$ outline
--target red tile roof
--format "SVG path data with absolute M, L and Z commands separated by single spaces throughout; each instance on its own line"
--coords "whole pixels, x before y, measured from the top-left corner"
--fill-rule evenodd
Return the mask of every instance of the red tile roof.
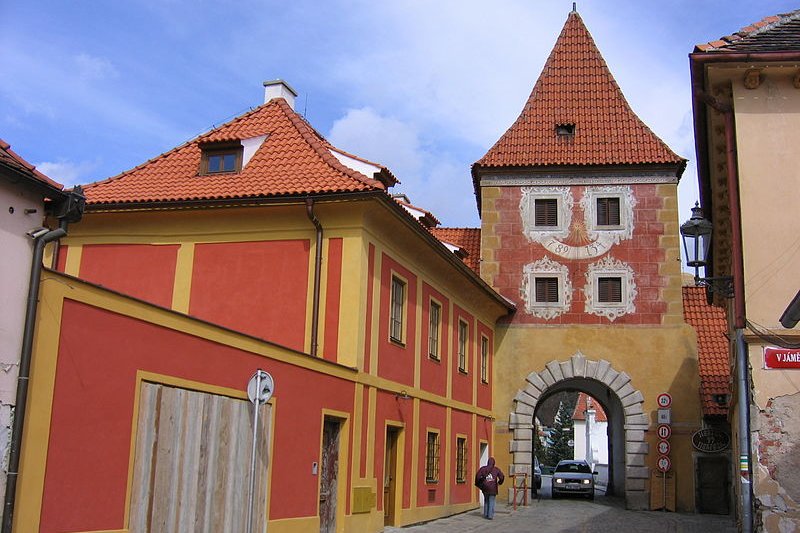
M 685 160 L 677 155 L 642 122 L 629 106 L 578 13 L 572 11 L 518 119 L 480 160 L 475 163 L 474 170 L 480 167 L 530 167 L 550 165 L 599 165 L 664 164 L 685 165 Z M 574 135 L 556 135 L 556 125 L 574 124 Z
M 4 166 L 33 180 L 41 182 L 51 187 L 62 190 L 64 186 L 53 180 L 36 169 L 35 167 L 13 151 L 10 144 L 0 138 L 0 165 Z
M 443 242 L 459 247 L 467 254 L 463 259 L 464 263 L 474 271 L 479 274 L 480 264 L 481 229 L 477 228 L 440 228 L 430 228 L 430 232 L 438 239 Z
M 434 214 L 423 208 L 414 205 L 409 201 L 408 197 L 402 194 L 395 194 L 391 196 L 397 203 L 401 205 L 425 227 L 429 229 L 437 226 L 441 223 Z
M 698 343 L 698 362 L 701 385 L 701 400 L 704 415 L 720 415 L 725 416 L 729 413 L 727 404 L 721 405 L 714 400 L 714 395 L 731 395 L 731 377 L 729 351 L 729 343 L 726 335 L 728 328 L 725 312 L 722 308 L 707 304 L 705 287 L 683 287 L 683 303 L 685 319 L 696 331 Z
M 696 45 L 694 52 L 763 52 L 800 51 L 800 9 L 793 12 L 766 17 L 741 29 L 735 33 L 710 42 Z
M 586 394 L 587 393 L 580 392 L 578 398 L 575 409 L 572 416 L 573 420 L 586 420 L 585 411 L 591 407 L 596 410 L 595 419 L 598 422 L 607 422 L 607 417 L 600 403 Z
M 197 200 L 260 198 L 314 194 L 384 190 L 395 183 L 395 179 L 386 168 L 351 155 L 333 147 L 281 98 L 276 98 L 225 124 L 143 164 L 109 179 L 88 185 L 84 189 L 88 204 L 119 204 L 145 202 L 171 202 Z M 202 145 L 206 143 L 251 139 L 262 136 L 267 136 L 240 172 L 199 175 Z M 374 176 L 367 176 L 343 164 L 332 154 L 331 150 L 376 167 L 379 171 Z

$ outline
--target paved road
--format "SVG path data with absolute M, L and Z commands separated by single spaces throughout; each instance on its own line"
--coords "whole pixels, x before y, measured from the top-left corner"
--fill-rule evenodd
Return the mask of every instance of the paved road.
M 516 510 L 499 504 L 493 521 L 485 520 L 478 509 L 450 517 L 407 528 L 386 528 L 385 532 L 410 533 L 430 532 L 453 533 L 471 532 L 536 533 L 570 533 L 575 532 L 598 533 L 660 533 L 664 532 L 687 533 L 733 533 L 737 531 L 732 518 L 722 516 L 625 510 L 622 498 L 606 497 L 598 490 L 594 502 L 583 498 L 550 500 L 549 479 L 545 476 L 540 499 L 535 500 L 527 507 L 520 507 Z

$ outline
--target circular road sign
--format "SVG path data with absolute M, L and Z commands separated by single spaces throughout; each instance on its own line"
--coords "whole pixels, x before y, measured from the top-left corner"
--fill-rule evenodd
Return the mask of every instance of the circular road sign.
M 671 468 L 671 462 L 668 456 L 661 456 L 658 458 L 657 465 L 658 469 L 662 472 L 668 472 Z
M 670 438 L 671 434 L 671 427 L 667 424 L 660 424 L 657 429 L 657 434 L 659 438 L 665 440 Z
M 664 440 L 660 440 L 657 445 L 657 449 L 659 454 L 662 455 L 668 455 L 670 451 L 670 445 L 668 441 Z
M 662 408 L 666 408 L 670 407 L 672 402 L 672 398 L 670 394 L 666 393 L 662 393 L 658 395 L 657 400 L 658 405 Z
M 248 382 L 247 391 L 248 397 L 252 403 L 265 404 L 271 397 L 274 390 L 274 381 L 271 375 L 265 371 L 258 369 Z

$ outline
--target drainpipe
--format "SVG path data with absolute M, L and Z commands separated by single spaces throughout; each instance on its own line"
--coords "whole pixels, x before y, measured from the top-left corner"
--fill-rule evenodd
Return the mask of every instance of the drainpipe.
M 22 438 L 25 416 L 35 326 L 44 248 L 49 242 L 54 241 L 66 235 L 66 231 L 62 228 L 51 230 L 43 228 L 29 234 L 35 241 L 32 263 L 21 354 L 20 358 L 14 418 L 12 433 L 6 488 L 2 527 L 2 533 L 11 533 L 12 529 Z
M 738 180 L 733 108 L 730 104 L 724 103 L 700 90 L 698 94 L 703 101 L 724 115 L 726 154 L 728 202 L 730 209 L 732 239 L 731 243 L 733 288 L 734 296 L 734 323 L 737 376 L 737 400 L 739 407 L 737 411 L 740 485 L 742 504 L 742 533 L 749 533 L 753 532 L 753 508 L 750 421 L 750 385 L 748 347 L 744 338 L 745 318 L 745 310 L 741 216 L 739 201 Z
M 310 354 L 315 357 L 317 356 L 318 346 L 319 312 L 320 300 L 320 284 L 322 264 L 322 255 L 323 229 L 320 222 L 314 213 L 314 201 L 310 198 L 306 198 L 306 205 L 307 216 L 314 226 L 316 230 L 314 281 L 312 308 L 311 343 L 310 350 Z
M 51 264 L 50 268 L 57 271 L 59 257 L 60 253 L 61 244 L 59 240 L 56 240 L 53 246 L 53 252 L 51 260 Z M 59 228 L 64 230 L 66 234 L 69 225 L 69 221 L 65 218 L 61 218 L 59 221 Z

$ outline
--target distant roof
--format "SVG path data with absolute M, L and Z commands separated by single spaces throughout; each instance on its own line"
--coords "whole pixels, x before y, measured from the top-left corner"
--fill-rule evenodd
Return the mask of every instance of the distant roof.
M 423 225 L 428 228 L 432 228 L 439 225 L 441 223 L 434 214 L 427 210 L 411 203 L 407 196 L 403 194 L 393 194 L 392 196 L 394 200 L 402 206 Z
M 335 148 L 315 130 L 281 98 L 275 98 L 215 129 L 117 176 L 84 187 L 88 204 L 115 204 L 258 198 L 348 192 L 384 191 L 397 181 L 387 168 Z M 254 150 L 240 172 L 199 175 L 202 146 L 230 141 L 239 142 Z
M 586 420 L 585 411 L 591 408 L 596 411 L 595 418 L 596 422 L 607 422 L 607 416 L 601 405 L 593 398 L 580 391 L 572 417 L 573 420 Z
M 462 249 L 467 254 L 463 259 L 464 263 L 477 273 L 479 273 L 480 265 L 480 252 L 481 230 L 478 228 L 450 228 L 436 227 L 430 229 L 431 233 L 438 239 L 444 243 L 456 246 Z
M 36 169 L 36 167 L 17 154 L 11 149 L 11 145 L 2 139 L 0 139 L 0 165 L 15 172 L 16 173 L 36 182 L 39 182 L 48 186 L 59 190 L 63 190 L 63 185 L 53 180 Z
M 495 144 L 473 167 L 473 176 L 478 168 L 558 166 L 669 164 L 682 169 L 686 161 L 676 154 L 643 123 L 631 109 L 578 13 L 573 11 L 569 15 L 560 35 L 519 117 Z M 557 126 L 574 126 L 574 134 L 557 135 Z
M 721 405 L 713 398 L 718 395 L 724 395 L 729 398 L 731 391 L 730 381 L 731 377 L 729 357 L 729 342 L 726 336 L 728 328 L 724 309 L 707 304 L 706 288 L 690 286 L 682 288 L 685 320 L 696 330 L 698 345 L 698 362 L 701 385 L 701 402 L 704 415 L 728 415 L 727 403 Z
M 694 52 L 763 52 L 800 51 L 800 9 L 791 12 L 767 17 L 759 21 L 749 25 L 732 34 L 710 42 L 696 45 Z

